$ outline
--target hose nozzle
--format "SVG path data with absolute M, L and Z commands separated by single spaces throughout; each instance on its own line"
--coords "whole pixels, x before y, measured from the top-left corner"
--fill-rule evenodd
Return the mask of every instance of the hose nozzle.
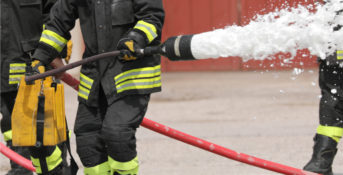
M 193 35 L 180 35 L 182 36 L 172 37 L 168 39 L 161 45 L 157 46 L 147 47 L 143 49 L 137 50 L 137 54 L 141 56 L 152 55 L 157 54 L 165 56 L 169 59 L 175 61 L 188 60 L 192 60 L 197 59 L 193 56 L 191 48 L 191 43 Z

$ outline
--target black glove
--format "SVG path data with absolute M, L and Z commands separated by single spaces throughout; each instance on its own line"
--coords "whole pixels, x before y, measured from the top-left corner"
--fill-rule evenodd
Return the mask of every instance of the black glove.
M 145 39 L 140 33 L 133 31 L 131 31 L 127 36 L 119 40 L 117 47 L 118 50 L 121 50 L 121 55 L 117 58 L 121 61 L 132 61 L 137 59 L 138 58 L 143 57 L 137 51 L 141 49 L 145 48 L 146 44 Z

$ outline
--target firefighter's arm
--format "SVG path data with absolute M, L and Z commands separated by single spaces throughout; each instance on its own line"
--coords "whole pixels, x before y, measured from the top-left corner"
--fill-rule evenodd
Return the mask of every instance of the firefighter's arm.
M 158 41 L 161 39 L 161 35 L 162 29 L 164 22 L 164 18 L 165 14 L 164 12 L 162 0 L 133 0 L 133 2 L 135 17 L 139 20 L 133 29 L 133 30 L 139 33 L 144 37 L 145 37 L 146 43 L 148 45 L 152 44 L 156 41 Z
M 43 21 L 44 23 L 48 22 L 49 18 L 50 11 L 52 7 L 57 1 L 58 0 L 46 0 L 44 1 L 43 2 L 42 7 Z
M 133 0 L 133 6 L 134 14 L 138 21 L 135 25 L 132 30 L 119 41 L 117 49 L 122 50 L 122 54 L 119 58 L 120 60 L 129 61 L 137 59 L 140 55 L 137 52 L 138 49 L 142 49 L 149 45 L 158 45 L 161 38 L 161 33 L 164 20 L 164 12 L 162 2 L 162 0 Z
M 77 9 L 75 0 L 60 0 L 55 3 L 51 10 L 50 14 L 50 18 L 46 25 L 46 26 L 42 33 L 39 43 L 38 47 L 35 51 L 33 57 L 41 61 L 44 65 L 48 65 L 55 58 L 60 56 L 63 49 L 67 44 L 71 37 L 69 31 L 75 26 L 75 21 L 78 17 Z

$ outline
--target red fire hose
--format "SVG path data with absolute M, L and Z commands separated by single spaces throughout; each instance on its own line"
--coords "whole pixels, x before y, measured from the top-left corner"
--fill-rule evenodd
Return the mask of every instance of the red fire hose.
M 234 151 L 213 143 L 201 139 L 179 131 L 161 124 L 145 118 L 141 124 L 141 126 L 156 132 L 172 138 L 216 154 L 234 160 L 254 166 L 258 167 L 283 174 L 290 175 L 318 175 L 320 174 L 310 172 L 284 165 L 265 160 L 259 158 Z M 36 171 L 35 170 L 30 161 L 22 157 L 5 146 L 0 142 L 0 152 L 15 162 L 24 167 L 32 171 Z M 60 79 L 75 89 L 79 89 L 78 88 L 79 81 L 71 76 L 70 74 L 64 73 L 64 76 Z
M 33 166 L 31 161 L 29 160 L 28 160 L 12 150 L 4 145 L 3 143 L 0 143 L 0 152 L 11 160 L 15 162 L 21 166 L 31 171 L 35 172 L 35 168 Z

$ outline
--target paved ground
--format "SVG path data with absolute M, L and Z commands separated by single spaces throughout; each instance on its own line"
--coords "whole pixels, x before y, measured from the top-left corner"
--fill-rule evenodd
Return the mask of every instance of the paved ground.
M 212 72 L 190 73 L 163 73 L 163 92 L 153 95 L 146 117 L 179 130 L 234 150 L 268 160 L 300 168 L 309 160 L 312 152 L 312 138 L 318 123 L 319 88 L 317 86 L 317 70 L 305 70 L 301 75 L 295 75 L 292 71 L 278 72 Z M 138 132 L 138 143 L 139 157 L 141 164 L 140 175 L 200 175 L 219 174 L 242 175 L 267 175 L 276 173 L 260 169 L 213 154 L 171 139 L 144 128 L 140 128 Z M 76 111 L 76 92 L 66 87 L 66 109 L 70 126 L 72 127 Z M 341 144 L 334 163 L 335 175 L 343 175 L 343 157 Z M 4 174 L 8 167 L 8 160 L 0 155 L 0 174 Z M 75 145 L 74 138 L 72 138 L 73 148 Z

